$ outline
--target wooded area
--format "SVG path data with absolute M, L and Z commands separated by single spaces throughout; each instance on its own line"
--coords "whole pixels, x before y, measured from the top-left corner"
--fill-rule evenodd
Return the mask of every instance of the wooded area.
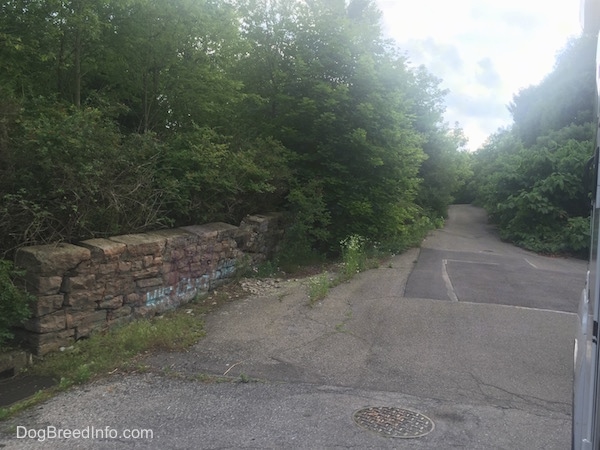
M 538 252 L 586 254 L 589 243 L 589 196 L 584 167 L 592 153 L 594 129 L 594 39 L 586 35 L 572 40 L 558 56 L 555 68 L 539 85 L 520 90 L 509 107 L 515 124 L 494 134 L 476 154 L 465 153 L 462 131 L 443 122 L 445 94 L 440 81 L 423 67 L 413 67 L 401 49 L 383 37 L 379 12 L 373 0 L 5 0 L 0 3 L 0 310 L 13 323 L 24 314 L 26 298 L 13 288 L 11 260 L 17 248 L 27 245 L 80 240 L 213 221 L 237 223 L 247 214 L 274 210 L 287 212 L 290 218 L 284 248 L 286 257 L 297 262 L 314 254 L 338 254 L 342 240 L 354 235 L 382 249 L 396 251 L 419 242 L 428 230 L 441 223 L 454 196 L 484 205 L 506 239 Z
M 422 68 L 412 68 L 403 52 L 383 37 L 379 13 L 373 0 L 171 0 L 7 0 L 0 4 L 0 250 L 8 258 L 18 246 L 118 234 L 209 221 L 238 222 L 245 214 L 271 210 L 287 210 L 294 218 L 288 243 L 327 252 L 338 251 L 340 240 L 353 233 L 397 249 L 415 241 L 441 217 L 468 173 L 468 156 L 460 151 L 463 135 L 443 122 L 444 96 L 439 80 Z
M 592 188 L 591 168 L 585 166 L 593 155 L 595 131 L 595 72 L 596 37 L 585 34 L 569 41 L 557 56 L 554 70 L 538 85 L 527 87 L 515 95 L 509 109 L 513 117 L 513 125 L 494 134 L 473 157 L 474 179 L 467 190 L 488 210 L 493 221 L 499 225 L 503 237 L 521 246 L 539 252 L 555 254 L 571 254 L 587 257 L 590 240 L 590 192 Z

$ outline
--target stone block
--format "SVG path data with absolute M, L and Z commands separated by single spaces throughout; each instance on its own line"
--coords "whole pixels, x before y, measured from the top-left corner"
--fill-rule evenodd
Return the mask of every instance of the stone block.
M 65 310 L 61 310 L 42 316 L 32 318 L 23 323 L 23 329 L 37 333 L 48 333 L 67 329 L 66 322 Z
M 163 282 L 162 284 L 166 286 L 174 286 L 179 282 L 180 276 L 178 272 L 171 272 L 163 274 L 162 280 L 163 278 Z
M 134 319 L 133 315 L 131 314 L 129 315 L 114 319 L 111 319 L 107 321 L 107 326 L 110 328 L 117 328 L 125 325 L 133 321 Z
M 216 222 L 200 225 L 195 225 L 183 227 L 181 229 L 197 235 L 201 240 L 210 240 L 221 239 L 225 237 L 233 237 L 238 231 L 238 227 L 222 222 Z
M 107 318 L 108 321 L 111 322 L 124 317 L 130 317 L 132 314 L 132 308 L 129 306 L 123 306 L 123 307 L 116 309 L 115 309 L 108 311 Z
M 162 278 L 156 277 L 157 278 L 152 278 L 140 279 L 136 281 L 137 286 L 142 289 L 148 288 L 149 287 L 153 287 L 162 285 Z
M 107 279 L 102 291 L 104 296 L 107 295 L 125 295 L 134 292 L 136 288 L 136 285 L 132 278 L 129 274 L 125 274 L 115 278 L 108 280 Z
M 189 266 L 191 262 L 187 259 L 184 258 L 173 263 L 172 263 L 174 266 L 174 270 L 180 272 L 185 271 L 189 271 Z
M 208 271 L 208 267 L 204 262 L 201 262 L 197 263 L 193 263 L 188 266 L 188 269 L 190 273 L 190 275 L 196 277 L 201 275 L 207 272 Z
M 125 243 L 118 242 L 108 239 L 100 238 L 96 238 L 83 241 L 79 243 L 82 246 L 89 249 L 93 258 L 100 259 L 117 259 L 124 253 L 127 247 Z
M 59 294 L 63 280 L 63 276 L 35 276 L 29 273 L 23 278 L 22 278 L 19 284 L 23 287 L 30 293 L 41 296 L 52 295 Z
M 146 268 L 150 267 L 153 265 L 152 263 L 154 259 L 154 256 L 152 255 L 146 255 L 148 256 L 143 256 L 142 259 L 143 267 Z
M 123 307 L 123 296 L 115 296 L 117 297 L 110 296 L 106 296 L 104 299 L 98 302 L 97 303 L 99 309 L 108 309 L 112 310 Z
M 79 291 L 83 290 L 88 291 L 96 289 L 96 275 L 92 274 L 84 275 L 68 277 L 64 277 L 61 286 L 60 291 L 64 293 L 70 293 L 75 291 Z
M 131 271 L 132 269 L 132 263 L 128 261 L 118 261 L 117 266 L 117 268 L 118 272 L 122 273 L 126 273 Z
M 46 315 L 54 312 L 59 310 L 63 307 L 64 299 L 64 294 L 59 294 L 55 295 L 39 296 L 33 303 L 31 307 L 33 317 L 38 317 Z
M 78 325 L 75 329 L 74 335 L 76 341 L 77 340 L 90 337 L 94 333 L 106 330 L 108 327 L 108 323 L 105 317 L 105 320 L 83 324 Z
M 180 228 L 173 229 L 154 231 L 148 233 L 162 238 L 166 240 L 166 244 L 167 250 L 175 248 L 179 248 L 184 247 L 189 244 L 197 242 L 198 238 L 199 237 L 195 234 Z
M 0 374 L 4 374 L 10 371 L 15 374 L 27 366 L 32 364 L 32 359 L 31 354 L 23 350 L 16 350 L 12 351 L 6 351 L 0 352 Z
M 135 257 L 147 255 L 153 255 L 157 256 L 162 255 L 166 244 L 166 239 L 160 235 L 152 234 L 131 234 L 108 238 L 112 241 L 125 244 L 127 249 L 128 254 Z
M 248 230 L 243 230 L 243 229 L 237 233 L 235 237 L 236 243 L 237 243 L 237 247 L 247 251 L 252 248 L 254 240 L 255 233 Z
M 94 265 L 90 268 L 90 272 L 96 275 L 98 278 L 103 276 L 115 274 L 118 270 L 120 261 L 108 261 L 106 262 L 98 263 Z
M 74 269 L 81 263 L 91 258 L 91 253 L 89 249 L 70 244 L 61 243 L 57 244 L 53 244 L 19 248 L 15 257 L 15 263 L 17 267 L 25 269 L 30 273 L 34 273 L 43 276 L 62 276 L 67 272 Z
M 65 314 L 66 320 L 67 328 L 73 328 L 86 327 L 92 324 L 101 325 L 106 323 L 107 315 L 107 311 L 103 310 L 92 310 L 94 311 L 85 310 L 67 309 Z
M 101 300 L 104 295 L 104 290 L 100 291 L 77 291 L 65 294 L 64 305 L 67 306 L 79 309 L 83 309 L 92 310 L 97 307 L 97 302 Z
M 144 304 L 144 300 L 142 296 L 136 293 L 132 293 L 127 295 L 124 297 L 124 304 L 127 305 L 142 305 Z
M 168 251 L 165 258 L 172 262 L 182 260 L 185 256 L 185 251 L 183 247 L 181 248 L 174 248 Z
M 133 308 L 132 312 L 132 316 L 136 319 L 142 318 L 146 318 L 151 317 L 156 315 L 156 309 L 152 307 L 140 306 Z
M 170 262 L 164 262 L 161 266 L 161 271 L 163 274 L 167 274 L 172 272 L 174 269 L 174 265 Z
M 53 351 L 57 351 L 62 347 L 66 347 L 72 345 L 74 341 L 74 331 L 73 329 L 40 334 L 28 332 L 22 330 L 17 333 L 17 339 L 23 346 L 31 350 L 34 355 L 39 356 L 43 356 Z
M 155 277 L 160 273 L 160 267 L 154 266 L 156 267 L 150 267 L 139 271 L 132 274 L 133 280 L 137 280 Z

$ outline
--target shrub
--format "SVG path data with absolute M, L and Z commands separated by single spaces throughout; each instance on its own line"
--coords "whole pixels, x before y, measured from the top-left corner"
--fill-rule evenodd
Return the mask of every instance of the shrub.
M 343 265 L 343 272 L 346 277 L 351 277 L 355 274 L 365 269 L 366 265 L 365 244 L 366 242 L 364 238 L 358 235 L 352 235 L 341 241 Z
M 23 323 L 31 314 L 29 306 L 31 297 L 16 287 L 14 283 L 14 278 L 21 273 L 14 270 L 12 263 L 6 260 L 0 260 L 0 348 L 15 336 L 12 331 L 13 326 Z

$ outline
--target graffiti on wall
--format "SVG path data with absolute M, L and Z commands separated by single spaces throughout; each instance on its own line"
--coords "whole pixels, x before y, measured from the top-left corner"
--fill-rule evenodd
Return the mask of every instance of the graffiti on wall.
M 145 305 L 151 307 L 162 305 L 175 304 L 188 301 L 194 298 L 197 294 L 207 292 L 212 288 L 215 281 L 230 277 L 235 273 L 235 260 L 226 260 L 219 264 L 216 270 L 198 277 L 191 278 L 189 277 L 184 277 L 174 286 L 163 286 L 148 292 L 145 295 Z

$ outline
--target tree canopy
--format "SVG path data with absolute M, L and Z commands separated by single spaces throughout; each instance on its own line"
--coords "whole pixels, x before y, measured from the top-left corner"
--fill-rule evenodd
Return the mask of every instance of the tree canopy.
M 532 250 L 553 253 L 586 254 L 589 246 L 589 225 L 590 203 L 589 188 L 586 183 L 586 163 L 592 157 L 595 128 L 595 63 L 596 39 L 592 36 L 585 34 L 571 40 L 557 56 L 554 69 L 540 84 L 523 89 L 515 95 L 509 109 L 513 117 L 513 125 L 494 134 L 476 154 L 474 160 L 475 180 L 472 185 L 477 192 L 477 200 L 485 206 L 505 238 Z
M 0 250 L 6 255 L 24 244 L 74 240 L 207 221 L 239 221 L 245 214 L 275 209 L 288 211 L 295 218 L 287 238 L 324 251 L 336 250 L 341 239 L 353 233 L 397 248 L 410 244 L 445 213 L 453 192 L 460 188 L 468 174 L 461 132 L 443 123 L 444 92 L 438 80 L 423 68 L 413 68 L 403 53 L 382 35 L 379 10 L 373 0 L 103 0 L 3 0 L 0 4 Z

